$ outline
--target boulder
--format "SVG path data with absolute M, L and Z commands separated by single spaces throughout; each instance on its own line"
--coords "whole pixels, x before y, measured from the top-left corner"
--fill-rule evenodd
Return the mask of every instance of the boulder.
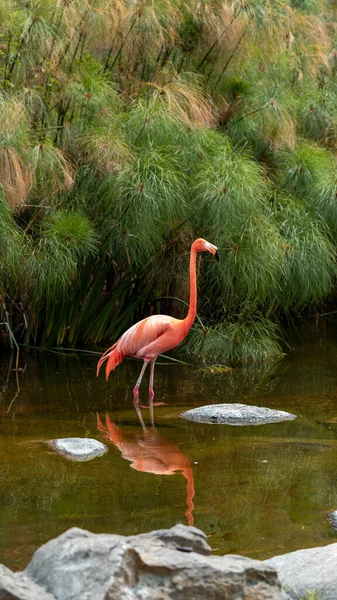
M 0 600 L 55 600 L 54 596 L 52 596 L 22 573 L 14 573 L 1 564 L 0 566 Z
M 161 530 L 135 536 L 126 537 L 110 534 L 94 534 L 78 528 L 72 528 L 38 549 L 24 572 L 26 576 L 44 588 L 58 600 L 206 600 L 239 600 L 243 598 L 253 600 L 289 600 L 289 596 L 281 589 L 275 569 L 263 562 L 235 555 L 212 556 L 205 535 L 198 529 L 178 524 L 168 530 Z
M 300 550 L 282 555 L 276 556 L 263 562 L 277 569 L 282 585 L 287 591 L 291 598 L 296 599 L 301 599 L 309 593 L 316 593 L 319 600 L 336 600 L 337 596 L 337 542 L 326 546 Z
M 96 457 L 101 456 L 107 452 L 108 452 L 108 447 L 96 440 L 91 438 L 86 438 L 72 437 L 70 438 L 57 439 L 46 442 L 52 449 L 66 458 L 72 461 L 89 461 Z
M 226 424 L 236 426 L 264 424 L 296 419 L 296 415 L 283 411 L 270 409 L 268 408 L 248 405 L 237 403 L 231 404 L 218 404 L 208 405 L 182 412 L 180 416 L 185 419 L 199 422 L 210 423 L 215 423 Z

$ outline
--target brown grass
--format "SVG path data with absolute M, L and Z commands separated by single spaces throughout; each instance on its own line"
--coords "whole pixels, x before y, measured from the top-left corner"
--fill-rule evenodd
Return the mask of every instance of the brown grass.
M 0 181 L 3 187 L 6 201 L 12 210 L 18 210 L 25 202 L 30 189 L 32 185 L 32 173 L 29 167 L 25 165 L 22 159 L 16 151 L 10 147 L 4 147 L 0 149 Z
M 169 112 L 181 119 L 190 126 L 204 127 L 214 124 L 215 108 L 210 97 L 202 87 L 201 83 L 195 75 L 186 73 L 182 76 L 178 75 L 170 68 L 164 69 L 158 74 L 157 82 L 140 82 L 139 86 L 149 86 L 152 90 L 154 99 L 160 103 L 162 103 Z

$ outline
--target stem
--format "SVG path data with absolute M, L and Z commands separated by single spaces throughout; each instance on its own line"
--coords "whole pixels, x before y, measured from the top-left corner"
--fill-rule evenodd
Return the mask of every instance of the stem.
M 240 14 L 242 10 L 242 8 L 240 8 L 238 12 L 232 19 L 229 24 L 230 25 L 226 25 L 226 26 L 220 35 L 220 36 L 212 45 L 196 68 L 197 71 L 199 71 L 204 62 L 205 62 L 210 54 L 214 48 L 219 42 L 227 31 L 228 29 L 233 23 Z
M 196 68 L 196 71 L 199 71 L 201 68 L 204 62 L 205 62 L 212 51 L 217 44 L 219 40 L 215 40 Z M 226 27 L 226 30 L 223 31 L 219 39 L 221 39 L 224 33 L 227 29 Z
M 57 127 L 54 140 L 55 145 L 58 140 L 59 142 L 60 135 L 63 128 L 65 117 L 71 102 L 72 98 L 70 97 L 64 109 L 63 104 L 62 102 L 59 108 L 57 122 Z
M 83 31 L 83 33 L 81 46 L 80 55 L 80 61 L 82 64 L 83 57 L 84 47 L 86 39 L 86 37 L 84 33 Z
M 147 120 L 146 122 L 145 118 L 142 126 L 134 142 L 135 145 L 142 134 L 145 128 L 145 127 Z
M 53 33 L 52 41 L 50 49 L 48 56 L 48 60 L 50 60 L 55 44 L 57 34 L 61 25 L 64 13 L 64 6 L 63 4 L 62 11 L 60 14 L 60 16 L 56 26 L 54 30 L 54 35 Z M 53 20 L 55 12 L 56 12 L 56 4 L 54 10 L 51 21 Z
M 267 103 L 261 107 L 258 108 L 248 113 L 247 113 L 238 119 L 233 122 L 233 124 L 235 124 L 244 119 L 258 112 L 259 112 L 267 107 L 269 103 Z
M 16 371 L 18 370 L 19 354 L 20 350 L 13 333 L 8 322 L 1 322 L 0 325 L 3 325 L 7 327 L 11 342 L 11 348 L 13 348 L 13 343 L 15 346 L 17 351 L 16 358 L 16 365 L 15 369 Z
M 186 56 L 187 55 L 182 55 L 180 61 L 178 66 L 177 64 L 177 74 L 180 74 L 183 68 L 185 62 Z
M 168 60 L 174 49 L 174 48 L 172 45 L 170 49 L 168 46 L 164 52 L 161 61 L 160 66 L 163 67 Z
M 60 67 L 65 57 L 68 52 L 72 42 L 74 39 L 76 35 L 78 30 L 81 26 L 81 22 L 79 22 L 76 27 L 73 35 L 66 45 L 63 54 L 60 58 L 57 66 Z
M 83 29 L 81 29 L 80 33 L 75 49 L 69 66 L 68 71 L 69 75 L 71 73 L 75 58 L 79 48 L 82 38 L 84 35 Z
M 138 12 L 134 18 L 123 40 L 111 65 L 112 66 L 106 67 L 107 69 L 112 70 L 121 53 L 126 41 L 135 25 L 137 20 L 139 16 Z M 106 70 L 105 68 L 104 71 Z
M 211 67 L 207 75 L 207 82 L 208 82 L 213 72 L 214 67 L 220 52 L 220 48 L 218 48 L 212 60 Z
M 13 32 L 10 30 L 8 39 L 6 56 L 5 59 L 4 74 L 3 87 L 7 86 L 6 85 L 7 75 L 7 70 L 9 57 L 11 44 Z
M 109 62 L 112 52 L 114 43 L 113 43 L 110 48 L 108 54 L 107 58 L 103 71 L 104 74 L 108 68 Z
M 214 85 L 213 90 L 214 91 L 222 77 L 229 65 L 232 59 L 235 55 L 237 51 L 240 46 L 243 39 L 247 31 L 249 26 L 252 21 L 253 17 L 251 17 L 245 28 L 238 41 L 232 53 L 229 57 L 225 64 Z
M 36 19 L 32 19 L 32 20 L 28 28 L 26 35 L 24 35 L 24 32 L 22 33 L 20 43 L 18 48 L 16 52 L 11 65 L 9 69 L 9 74 L 11 75 L 12 73 L 18 57 L 25 42 L 29 37 L 30 32 L 33 26 L 36 21 Z
M 145 78 L 145 74 L 147 66 L 147 62 L 145 58 L 143 61 L 143 64 L 141 73 L 141 77 L 140 78 L 142 82 Z M 154 79 L 154 77 L 152 77 L 152 82 Z
M 157 77 L 159 69 L 159 61 L 161 60 L 162 54 L 164 51 L 164 46 L 161 46 L 161 47 L 155 61 L 155 66 L 151 79 L 151 81 L 153 81 L 157 79 Z M 142 80 L 142 77 L 141 78 Z

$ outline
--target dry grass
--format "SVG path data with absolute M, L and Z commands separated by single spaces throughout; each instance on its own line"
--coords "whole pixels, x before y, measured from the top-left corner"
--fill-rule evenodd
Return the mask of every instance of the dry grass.
M 160 103 L 172 115 L 177 117 L 190 126 L 204 127 L 212 125 L 214 121 L 215 108 L 211 98 L 201 84 L 201 79 L 195 74 L 186 72 L 182 75 L 177 74 L 171 67 L 163 70 L 158 74 L 157 82 L 140 82 L 140 88 L 148 87 L 152 93 L 154 100 Z
M 117 172 L 131 160 L 131 152 L 122 136 L 120 132 L 111 125 L 109 129 L 107 128 L 90 132 L 81 138 L 81 146 L 86 160 L 95 167 L 102 176 L 108 176 Z
M 39 190 L 47 194 L 51 193 L 53 195 L 57 194 L 62 191 L 69 191 L 72 187 L 74 183 L 75 169 L 71 162 L 66 158 L 61 150 L 49 144 L 40 144 L 33 147 L 30 154 L 35 183 Z
M 305 75 L 308 75 L 316 79 L 322 69 L 329 69 L 329 59 L 331 42 L 327 26 L 320 18 L 314 15 L 298 15 L 294 15 L 293 26 L 294 43 L 297 47 L 299 53 L 302 57 L 302 64 L 305 69 Z
M 0 150 L 0 181 L 3 187 L 6 201 L 12 210 L 17 210 L 25 204 L 29 191 L 32 185 L 32 173 L 30 169 L 25 163 L 15 149 L 8 147 L 2 147 Z

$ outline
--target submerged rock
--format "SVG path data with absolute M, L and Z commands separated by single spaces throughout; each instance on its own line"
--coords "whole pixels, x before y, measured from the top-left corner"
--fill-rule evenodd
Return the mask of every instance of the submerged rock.
M 277 569 L 282 585 L 287 591 L 291 598 L 298 600 L 309 597 L 310 593 L 321 600 L 336 600 L 337 596 L 337 542 L 326 546 L 300 550 L 282 555 L 276 556 L 263 562 Z
M 170 529 L 127 537 L 110 534 L 94 534 L 78 528 L 72 528 L 38 549 L 24 573 L 33 581 L 44 588 L 58 600 L 217 600 L 245 598 L 255 600 L 289 600 L 289 596 L 282 590 L 275 569 L 262 562 L 235 555 L 210 556 L 211 550 L 207 543 L 206 535 L 198 529 L 178 524 Z
M 236 426 L 264 424 L 296 419 L 296 415 L 283 411 L 270 409 L 268 408 L 248 405 L 237 403 L 231 404 L 220 404 L 208 405 L 192 409 L 180 414 L 180 416 L 185 419 L 199 422 L 210 423 L 215 423 L 226 424 Z
M 50 447 L 66 458 L 73 461 L 88 461 L 96 457 L 101 456 L 107 452 L 108 452 L 108 448 L 103 443 L 91 438 L 83 438 L 73 437 L 71 438 L 56 439 L 47 442 Z

